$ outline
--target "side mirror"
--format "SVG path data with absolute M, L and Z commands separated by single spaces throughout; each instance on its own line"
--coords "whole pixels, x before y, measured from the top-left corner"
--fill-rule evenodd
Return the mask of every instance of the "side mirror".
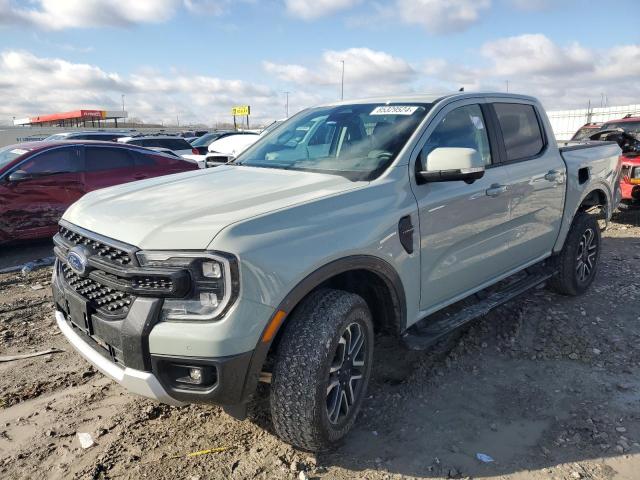
M 484 161 L 477 150 L 469 148 L 447 147 L 438 147 L 429 153 L 426 159 L 422 159 L 421 171 L 418 173 L 418 177 L 426 182 L 460 181 L 461 180 L 470 183 L 480 178 L 484 175 L 485 169 Z
M 30 174 L 22 170 L 16 170 L 10 174 L 8 178 L 9 182 L 19 182 L 33 178 L 34 177 Z

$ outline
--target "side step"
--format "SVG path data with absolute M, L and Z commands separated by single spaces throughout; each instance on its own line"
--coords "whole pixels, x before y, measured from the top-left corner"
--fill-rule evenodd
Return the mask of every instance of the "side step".
M 486 314 L 493 309 L 505 303 L 548 280 L 556 272 L 531 273 L 522 279 L 514 282 L 502 289 L 491 293 L 474 304 L 463 308 L 458 312 L 441 320 L 435 321 L 421 328 L 415 326 L 409 328 L 402 338 L 407 348 L 414 350 L 425 350 L 447 334 L 469 322 Z

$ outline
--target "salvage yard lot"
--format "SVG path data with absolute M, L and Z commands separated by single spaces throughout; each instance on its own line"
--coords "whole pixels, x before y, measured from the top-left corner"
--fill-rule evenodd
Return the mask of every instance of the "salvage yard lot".
M 50 267 L 24 275 L 17 273 L 0 275 L 0 357 L 58 348 L 64 352 L 0 363 L 0 478 L 151 478 L 174 479 L 314 478 L 337 479 L 433 478 L 634 479 L 640 470 L 640 212 L 616 214 L 610 229 L 604 234 L 603 257 L 594 286 L 582 297 L 562 297 L 543 290 L 532 291 L 455 334 L 429 352 L 404 352 L 399 356 L 391 338 L 378 338 L 374 380 L 359 422 L 340 450 L 315 456 L 290 447 L 252 422 L 233 420 L 215 406 L 167 407 L 133 396 L 95 370 L 71 349 L 55 325 L 50 294 Z M 268 425 L 267 410 L 259 404 L 253 409 L 254 423 Z M 82 450 L 76 433 L 90 432 L 96 445 Z M 477 452 L 490 455 L 496 461 L 484 464 L 476 459 Z M 190 457 L 189 453 L 220 447 L 225 449 Z M 28 254 L 29 245 L 23 253 L 12 247 L 12 255 Z

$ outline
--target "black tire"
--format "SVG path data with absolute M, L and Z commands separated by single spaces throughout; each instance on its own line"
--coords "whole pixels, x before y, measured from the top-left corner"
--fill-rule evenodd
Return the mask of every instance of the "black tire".
M 558 273 L 549 280 L 549 289 L 564 295 L 575 296 L 583 294 L 591 284 L 596 276 L 601 247 L 601 238 L 600 229 L 596 217 L 579 211 L 575 216 L 561 252 L 554 259 L 553 264 Z
M 365 301 L 358 295 L 338 290 L 322 289 L 311 294 L 298 306 L 287 324 L 278 348 L 273 371 L 270 396 L 271 417 L 275 431 L 283 440 L 299 448 L 310 451 L 322 451 L 330 448 L 347 434 L 354 423 L 363 401 L 371 374 L 374 338 L 371 314 Z M 343 355 L 340 369 L 335 371 L 347 343 L 352 345 L 353 358 L 347 354 Z M 360 332 L 363 344 L 356 352 Z M 341 389 L 349 385 L 353 386 L 352 390 L 344 389 L 344 396 Z M 337 413 L 334 400 L 340 402 Z

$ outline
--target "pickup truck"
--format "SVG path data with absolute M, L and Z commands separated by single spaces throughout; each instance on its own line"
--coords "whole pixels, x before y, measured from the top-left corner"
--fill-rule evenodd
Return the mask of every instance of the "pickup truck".
M 274 429 L 282 440 L 312 452 L 330 448 L 344 437 L 357 419 L 371 376 L 376 332 L 394 335 L 409 349 L 426 349 L 444 335 L 527 290 L 545 283 L 563 295 L 580 295 L 590 286 L 596 275 L 601 246 L 599 219 L 607 222 L 619 199 L 620 149 L 614 142 L 590 142 L 558 148 L 546 115 L 536 98 L 498 93 L 459 93 L 440 97 L 423 96 L 379 98 L 327 104 L 302 111 L 269 132 L 228 165 L 123 185 L 90 193 L 66 210 L 55 238 L 56 262 L 53 283 L 57 325 L 72 345 L 91 363 L 130 391 L 169 404 L 207 403 L 222 405 L 230 414 L 243 419 L 261 381 L 265 384 Z M 436 314 L 447 307 L 449 315 Z

